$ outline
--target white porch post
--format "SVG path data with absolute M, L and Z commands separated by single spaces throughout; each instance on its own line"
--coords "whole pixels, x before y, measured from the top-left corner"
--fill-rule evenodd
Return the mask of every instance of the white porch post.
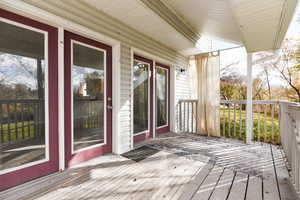
M 252 139 L 253 131 L 253 118 L 252 105 L 253 107 L 252 100 L 252 53 L 247 53 L 247 96 L 246 115 L 246 143 L 251 143 Z
M 59 135 L 59 170 L 63 171 L 65 168 L 65 147 L 64 122 L 64 71 L 64 28 L 59 26 L 58 31 L 58 99 L 59 105 L 58 103 L 59 108 L 59 112 L 58 116 L 59 120 L 59 131 L 58 129 Z

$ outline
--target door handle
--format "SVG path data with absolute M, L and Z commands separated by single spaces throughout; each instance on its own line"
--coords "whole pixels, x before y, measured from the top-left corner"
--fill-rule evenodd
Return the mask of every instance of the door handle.
M 112 110 L 113 108 L 113 106 L 109 106 L 108 104 L 107 108 Z

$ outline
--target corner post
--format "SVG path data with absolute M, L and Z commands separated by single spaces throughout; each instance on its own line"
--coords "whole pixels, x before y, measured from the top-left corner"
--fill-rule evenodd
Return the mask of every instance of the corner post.
M 253 113 L 252 109 L 253 105 L 252 96 L 252 58 L 252 53 L 247 53 L 247 97 L 246 116 L 246 142 L 247 144 L 251 143 L 253 134 Z

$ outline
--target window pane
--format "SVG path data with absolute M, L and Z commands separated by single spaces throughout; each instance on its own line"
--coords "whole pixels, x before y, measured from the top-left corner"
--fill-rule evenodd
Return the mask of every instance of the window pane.
M 0 100 L 0 170 L 11 168 L 35 161 L 41 160 L 46 158 L 45 134 L 45 100 L 44 96 L 45 92 L 45 54 L 44 50 L 45 39 L 44 34 L 23 28 L 0 21 Z
M 100 50 L 74 43 L 73 44 L 73 59 L 72 74 L 73 96 L 73 133 L 74 151 L 98 144 L 104 143 L 104 90 L 105 86 L 104 83 L 105 79 L 104 66 L 104 52 Z
M 167 92 L 168 94 L 167 87 L 168 86 L 167 79 L 167 70 L 159 67 L 157 67 L 156 70 L 156 92 L 157 98 L 156 96 L 157 114 L 157 118 L 156 116 L 157 122 L 157 127 L 167 125 L 167 101 Z
M 146 64 L 138 61 L 134 61 L 133 73 L 134 95 L 134 133 L 139 133 L 143 131 L 148 130 L 148 78 L 149 64 Z

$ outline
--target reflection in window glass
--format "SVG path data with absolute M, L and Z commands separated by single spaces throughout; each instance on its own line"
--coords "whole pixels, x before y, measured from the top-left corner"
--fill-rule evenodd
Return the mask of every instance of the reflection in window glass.
M 148 80 L 149 64 L 143 63 L 136 60 L 134 62 L 133 70 L 133 74 L 134 96 L 134 103 L 133 107 L 134 113 L 134 133 L 139 133 L 148 130 Z
M 157 127 L 161 127 L 162 126 L 167 125 L 167 101 L 167 92 L 168 94 L 167 87 L 168 86 L 167 79 L 167 70 L 163 68 L 159 67 L 157 67 L 156 70 L 156 97 L 157 117 L 156 115 L 157 123 Z
M 104 71 L 104 52 L 97 49 L 85 46 L 74 42 L 73 45 L 73 59 L 72 74 L 73 96 L 73 140 L 74 144 L 73 146 L 75 151 L 98 144 L 104 143 L 104 81 L 105 76 Z
M 15 26 L 4 22 L 0 22 L 0 100 L 0 170 L 21 166 L 21 165 L 41 160 L 46 158 L 45 133 L 45 55 L 45 39 L 44 34 Z

